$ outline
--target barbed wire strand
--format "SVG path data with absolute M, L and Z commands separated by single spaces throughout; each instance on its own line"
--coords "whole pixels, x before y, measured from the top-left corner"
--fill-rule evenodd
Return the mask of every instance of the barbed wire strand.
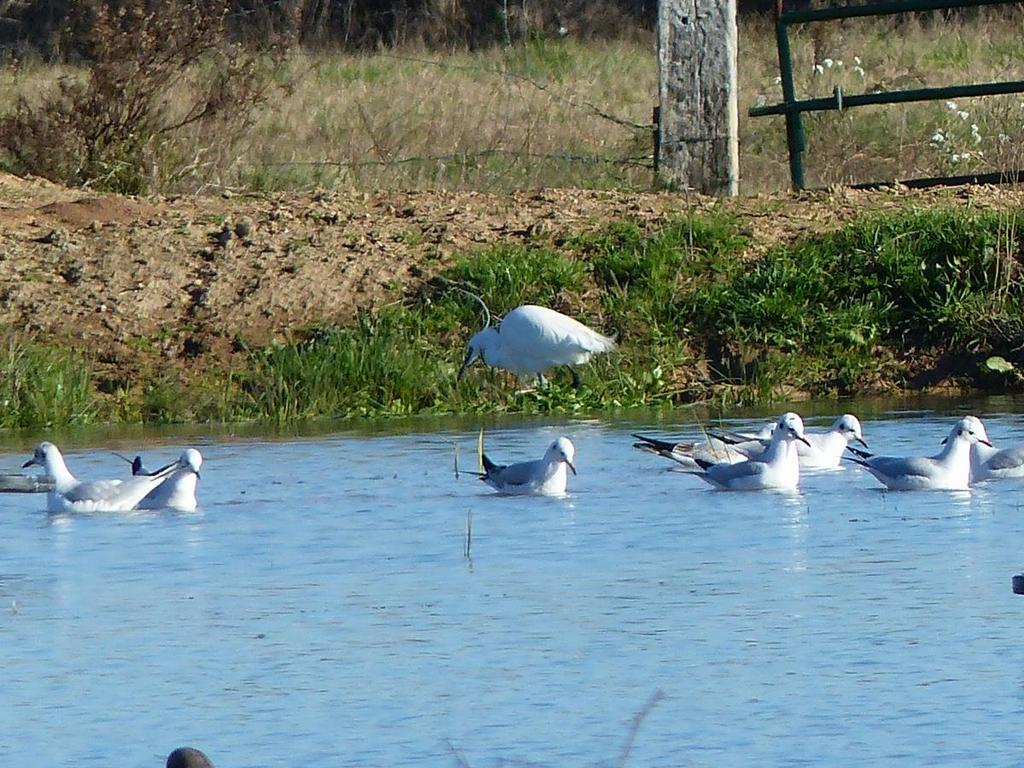
M 451 162 L 498 156 L 504 156 L 520 159 L 559 160 L 571 162 L 618 165 L 645 168 L 653 168 L 653 160 L 648 156 L 617 158 L 604 157 L 593 155 L 580 155 L 565 153 L 536 153 L 496 148 L 485 150 L 441 155 L 411 156 L 388 159 L 349 161 L 339 160 L 277 161 L 262 163 L 266 166 L 293 167 L 326 166 L 342 168 L 381 167 L 427 162 Z
M 497 76 L 510 81 L 523 83 L 543 92 L 574 108 L 587 110 L 598 117 L 622 126 L 637 130 L 650 130 L 653 125 L 639 123 L 611 114 L 591 102 L 560 93 L 546 84 L 523 75 L 490 67 L 475 65 L 458 64 L 420 57 L 389 53 L 381 53 L 380 56 L 397 60 L 431 65 L 443 69 L 478 72 Z

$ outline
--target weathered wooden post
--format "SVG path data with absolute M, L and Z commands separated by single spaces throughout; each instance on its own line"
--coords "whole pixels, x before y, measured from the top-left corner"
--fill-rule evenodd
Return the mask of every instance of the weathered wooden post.
M 738 194 L 738 158 L 737 49 L 736 0 L 660 0 L 658 22 L 659 79 L 659 166 L 656 171 L 660 179 L 675 187 L 719 196 Z

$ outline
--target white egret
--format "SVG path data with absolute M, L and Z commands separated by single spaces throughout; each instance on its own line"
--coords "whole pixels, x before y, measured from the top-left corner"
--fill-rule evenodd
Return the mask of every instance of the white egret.
M 490 312 L 486 313 L 485 328 L 472 336 L 467 345 L 465 358 L 458 376 L 460 380 L 473 362 L 478 358 L 489 366 L 506 370 L 525 382 L 535 377 L 543 381 L 543 374 L 555 367 L 563 365 L 569 366 L 572 372 L 574 386 L 579 386 L 579 374 L 572 366 L 584 364 L 595 354 L 607 352 L 614 348 L 616 342 L 574 319 L 549 308 L 526 304 L 518 307 L 509 312 L 495 328 L 490 325 Z
M 567 482 L 567 468 L 576 474 L 574 461 L 575 449 L 573 443 L 565 436 L 558 438 L 549 446 L 542 459 L 506 465 L 499 465 L 492 461 L 485 453 L 482 457 L 484 472 L 479 478 L 502 493 L 520 495 L 541 495 L 558 496 L 566 494 Z
M 151 491 L 163 482 L 175 464 L 168 465 L 152 475 L 142 475 L 123 480 L 78 481 L 68 469 L 58 448 L 50 442 L 42 442 L 36 448 L 32 457 L 22 467 L 41 466 L 53 483 L 53 488 L 47 494 L 47 509 L 52 512 L 118 512 L 132 510 Z
M 862 466 L 890 490 L 967 490 L 971 481 L 971 446 L 977 443 L 992 448 L 982 425 L 980 432 L 977 428 L 980 422 L 976 417 L 967 417 L 958 421 L 944 441 L 944 446 L 941 452 L 931 457 L 901 457 L 873 455 L 865 451 L 849 447 L 854 456 L 852 461 Z

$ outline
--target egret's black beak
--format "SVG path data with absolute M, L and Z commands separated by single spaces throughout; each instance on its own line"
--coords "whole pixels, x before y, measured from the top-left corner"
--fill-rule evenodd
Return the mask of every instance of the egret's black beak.
M 978 441 L 979 443 L 988 447 L 995 447 L 988 440 L 979 438 Z
M 855 438 L 864 448 L 868 448 L 869 447 L 867 442 L 862 438 L 858 436 L 855 436 Z
M 577 471 L 573 462 L 569 461 L 565 461 L 567 465 L 574 475 L 576 475 Z
M 35 457 L 34 457 L 26 461 L 22 466 L 22 468 L 27 468 L 29 467 L 37 464 Z
M 793 433 L 794 437 L 802 442 L 809 447 L 811 447 L 811 445 L 807 439 L 803 436 L 801 435 L 797 435 L 794 431 Z

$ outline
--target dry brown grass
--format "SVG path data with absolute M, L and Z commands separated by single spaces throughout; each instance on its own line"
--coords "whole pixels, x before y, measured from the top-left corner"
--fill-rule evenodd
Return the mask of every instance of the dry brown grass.
M 491 190 L 538 186 L 644 186 L 649 185 L 651 96 L 654 89 L 653 50 L 633 43 L 539 41 L 521 47 L 442 56 L 419 49 L 365 56 L 330 53 L 293 57 L 287 76 L 295 82 L 291 94 L 278 110 L 266 114 L 252 140 L 242 183 L 271 189 L 298 182 L 370 188 L 445 188 Z
M 215 134 L 184 133 L 166 148 L 165 162 L 188 166 L 161 170 L 163 192 L 222 186 L 268 190 L 322 186 L 371 190 L 431 188 L 499 190 L 548 186 L 643 188 L 652 184 L 650 123 L 657 82 L 653 37 L 632 32 L 621 41 L 533 40 L 507 48 L 446 54 L 411 47 L 368 55 L 296 52 L 275 73 L 282 90 L 256 113 L 254 127 L 245 140 L 223 147 Z M 837 84 L 847 93 L 970 82 L 1024 79 L 1024 17 L 1018 12 L 978 12 L 947 23 L 936 17 L 864 20 L 808 25 L 792 31 L 798 95 L 828 96 Z M 1024 97 L 962 99 L 954 108 L 942 102 L 864 108 L 806 116 L 808 184 L 819 185 L 1020 167 L 1024 135 Z M 740 35 L 741 192 L 747 194 L 788 189 L 789 179 L 782 118 L 747 118 L 748 107 L 781 100 L 773 28 L 764 18 L 743 18 Z M 12 104 L 12 93 L 31 91 L 59 71 L 25 67 L 1 73 L 0 106 Z M 172 98 L 187 102 L 191 95 L 181 91 Z
M 802 98 L 831 96 L 837 84 L 848 94 L 961 84 L 1024 79 L 1024 15 L 1018 10 L 980 11 L 947 22 L 938 14 L 903 18 L 859 19 L 794 27 L 791 39 L 797 95 Z M 1024 144 L 1024 95 L 961 99 L 955 105 L 941 101 L 806 114 L 807 148 L 807 184 L 824 186 L 860 181 L 887 180 L 1021 167 L 1021 148 Z M 783 118 L 742 118 L 741 123 L 741 163 L 745 192 L 771 191 L 789 186 Z M 751 19 L 741 27 L 740 52 L 741 116 L 754 105 L 781 101 L 773 26 L 764 19 Z

